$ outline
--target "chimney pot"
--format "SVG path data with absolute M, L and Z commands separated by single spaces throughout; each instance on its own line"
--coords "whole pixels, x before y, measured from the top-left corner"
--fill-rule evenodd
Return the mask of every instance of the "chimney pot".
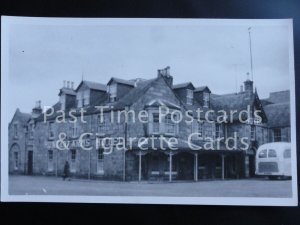
M 64 80 L 63 83 L 63 87 L 66 87 L 66 80 Z
M 70 88 L 70 81 L 67 81 L 67 88 Z
M 241 85 L 240 88 L 240 92 L 243 92 L 243 85 Z

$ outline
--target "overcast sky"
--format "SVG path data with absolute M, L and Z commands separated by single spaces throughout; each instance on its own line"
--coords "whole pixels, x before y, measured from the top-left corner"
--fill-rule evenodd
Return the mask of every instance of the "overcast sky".
M 84 25 L 73 25 L 33 25 L 19 24 L 10 26 L 9 39 L 9 87 L 10 104 L 7 110 L 12 115 L 17 107 L 24 112 L 30 112 L 36 100 L 42 100 L 42 105 L 52 105 L 58 101 L 58 93 L 64 80 L 74 81 L 76 87 L 81 80 L 83 75 L 85 80 L 89 80 L 106 84 L 112 76 L 126 79 L 141 78 L 152 78 L 157 76 L 157 70 L 170 65 L 175 84 L 190 81 L 196 86 L 208 85 L 212 92 L 219 94 L 236 92 L 247 77 L 245 73 L 250 72 L 250 65 L 248 25 L 220 26 L 200 25 L 185 26 L 181 25 L 176 26 L 138 25 L 123 26 L 119 25 L 109 26 L 96 24 Z M 289 89 L 289 71 L 288 30 L 286 26 L 261 26 L 253 25 L 251 34 L 252 40 L 254 83 L 261 98 L 268 97 L 270 92 Z

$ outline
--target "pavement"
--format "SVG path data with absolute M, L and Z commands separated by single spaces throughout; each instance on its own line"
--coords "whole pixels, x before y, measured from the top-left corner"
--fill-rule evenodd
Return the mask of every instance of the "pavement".
M 69 181 L 63 181 L 62 178 L 57 177 L 35 176 L 25 176 L 9 175 L 9 195 L 73 195 L 96 196 L 161 196 L 184 197 L 292 197 L 292 180 L 270 180 L 262 178 L 231 180 L 215 180 L 192 182 L 193 181 L 181 182 L 150 182 L 146 181 L 138 182 L 107 181 L 99 180 L 88 180 L 72 179 Z

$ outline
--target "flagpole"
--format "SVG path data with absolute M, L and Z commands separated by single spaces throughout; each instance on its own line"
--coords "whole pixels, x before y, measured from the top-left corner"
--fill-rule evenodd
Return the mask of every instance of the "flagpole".
M 249 41 L 250 55 L 250 62 L 251 66 L 250 64 L 251 68 L 251 78 L 253 82 L 253 65 L 252 52 L 252 48 L 251 33 L 251 27 L 248 28 L 249 37 Z

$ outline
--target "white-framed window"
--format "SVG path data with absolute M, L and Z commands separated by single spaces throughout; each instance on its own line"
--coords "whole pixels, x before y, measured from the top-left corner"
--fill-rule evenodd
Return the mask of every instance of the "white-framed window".
M 205 137 L 213 138 L 213 126 L 215 126 L 215 124 L 211 123 L 203 123 L 203 132 Z
M 280 128 L 276 128 L 273 130 L 274 134 L 274 142 L 280 142 L 282 140 L 281 133 L 281 129 Z
M 70 166 L 70 170 L 71 172 L 75 172 L 76 170 L 76 165 L 77 153 L 75 149 L 71 149 L 70 152 L 70 162 L 71 160 Z
M 90 99 L 90 91 L 89 90 L 85 90 L 83 93 L 83 106 L 85 106 L 89 105 Z
M 100 133 L 106 133 L 108 130 L 108 122 L 106 117 L 104 114 L 102 119 L 101 121 L 101 117 L 99 114 L 97 117 L 97 132 Z
M 50 138 L 54 138 L 54 132 L 53 125 L 54 127 L 54 122 L 49 122 L 48 125 L 48 137 Z M 31 131 L 31 128 L 30 129 Z
M 104 172 L 104 152 L 103 154 L 104 150 L 102 149 L 98 149 L 97 152 L 97 173 L 99 174 L 103 174 Z
M 250 132 L 250 136 L 251 140 L 255 140 L 255 126 L 253 125 L 251 125 Z
M 53 150 L 48 150 L 48 171 L 53 171 L 54 169 L 53 160 L 54 162 L 53 157 L 54 159 L 53 155 L 54 157 Z
M 17 170 L 18 170 L 19 164 L 19 156 L 18 152 L 14 152 L 14 169 Z
M 176 125 L 172 120 L 171 114 L 169 114 L 165 116 L 165 133 L 171 134 L 175 134 L 176 130 Z M 176 118 L 173 119 L 176 120 Z
M 75 124 L 74 122 L 71 126 L 71 136 L 73 137 L 77 137 L 78 135 L 78 130 L 76 122 Z
M 17 138 L 18 136 L 18 124 L 13 124 L 13 129 L 14 137 Z
M 202 139 L 203 135 L 203 122 L 198 121 L 197 123 L 198 127 L 197 134 L 198 132 L 198 137 L 201 137 Z
M 209 107 L 209 102 L 210 94 L 207 92 L 203 92 L 203 106 L 205 107 Z
M 108 86 L 108 90 L 110 98 L 111 103 L 112 102 L 116 101 L 117 93 L 117 85 L 118 84 L 114 83 Z
M 152 116 L 153 116 L 152 125 L 152 133 L 159 133 L 160 131 L 159 115 L 158 113 L 153 113 Z
M 216 126 L 215 132 L 215 136 L 216 138 L 220 138 L 221 136 L 221 124 L 216 123 L 215 127 Z
M 187 89 L 187 103 L 188 105 L 192 105 L 193 103 L 193 90 Z
M 89 89 L 82 91 L 78 92 L 76 96 L 77 102 L 77 104 L 78 108 L 79 108 L 89 105 L 90 101 L 90 90 Z
M 35 124 L 31 123 L 29 125 L 29 137 L 32 138 L 33 138 L 34 134 L 34 125 Z

